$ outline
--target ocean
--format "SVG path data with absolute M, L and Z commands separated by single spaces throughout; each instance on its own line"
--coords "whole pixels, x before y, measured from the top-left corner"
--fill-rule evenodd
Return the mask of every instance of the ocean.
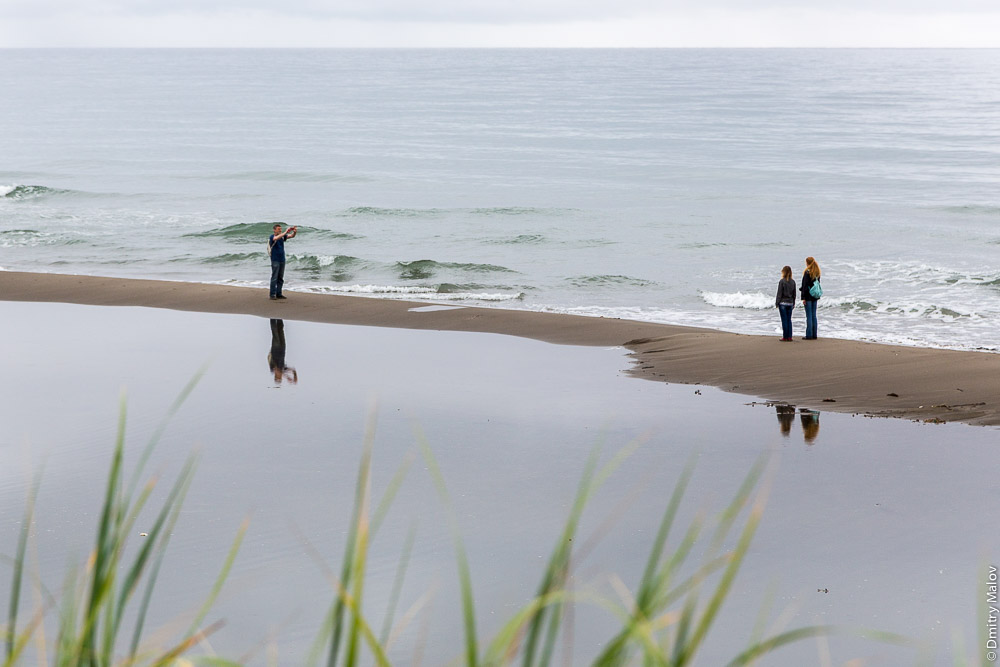
M 151 278 L 266 287 L 269 270 L 265 241 L 274 221 L 301 227 L 297 238 L 287 243 L 286 289 L 627 318 L 779 336 L 774 294 L 782 265 L 791 265 L 798 279 L 808 254 L 823 268 L 824 295 L 819 305 L 819 336 L 1000 352 L 1000 50 L 0 50 L 0 267 L 6 270 Z M 796 336 L 804 331 L 802 310 L 796 309 Z

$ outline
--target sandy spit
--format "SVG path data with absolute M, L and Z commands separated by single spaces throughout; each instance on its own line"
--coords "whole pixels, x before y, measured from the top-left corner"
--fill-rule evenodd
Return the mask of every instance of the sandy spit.
M 628 373 L 649 380 L 714 386 L 729 391 L 820 410 L 934 421 L 955 421 L 984 425 L 1000 425 L 1000 354 L 916 348 L 832 339 L 783 343 L 776 337 L 742 335 L 705 329 L 615 319 L 474 307 L 421 310 L 427 303 L 346 296 L 288 292 L 286 301 L 269 301 L 265 290 L 243 287 L 165 281 L 0 271 L 0 300 L 165 308 L 186 311 L 238 314 L 328 323 L 416 329 L 480 332 L 518 336 L 559 344 L 595 346 L 624 346 L 630 350 L 635 363 Z

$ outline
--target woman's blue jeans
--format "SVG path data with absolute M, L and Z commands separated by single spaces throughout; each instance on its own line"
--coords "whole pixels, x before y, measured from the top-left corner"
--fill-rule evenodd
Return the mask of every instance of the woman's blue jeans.
M 818 327 L 816 315 L 817 301 L 802 301 L 806 317 L 806 329 L 805 338 L 809 339 L 813 339 L 817 338 L 818 332 Z
M 778 307 L 781 319 L 782 331 L 782 338 L 789 339 L 792 337 L 792 312 L 794 306 L 779 304 Z

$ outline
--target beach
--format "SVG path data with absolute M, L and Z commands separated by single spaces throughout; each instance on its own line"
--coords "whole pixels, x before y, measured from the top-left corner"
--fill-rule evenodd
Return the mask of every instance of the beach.
M 978 352 L 928 349 L 832 339 L 779 343 L 777 336 L 757 336 L 635 321 L 466 306 L 445 305 L 322 294 L 292 293 L 286 302 L 270 302 L 263 290 L 243 287 L 164 281 L 0 271 L 0 299 L 112 306 L 140 306 L 191 311 L 251 315 L 317 322 L 410 329 L 495 333 L 569 345 L 627 347 L 635 360 L 628 373 L 655 381 L 708 385 L 751 396 L 831 411 L 930 421 L 955 421 L 983 425 L 1000 425 L 1000 355 Z
M 19 664 L 44 663 L 71 588 L 85 577 L 116 452 L 150 500 L 123 523 L 124 558 L 169 544 L 151 597 L 144 641 L 160 652 L 183 642 L 178 626 L 206 630 L 189 657 L 217 656 L 248 665 L 307 664 L 334 601 L 355 525 L 370 529 L 361 610 L 391 664 L 460 664 L 471 605 L 481 649 L 538 596 L 552 553 L 568 554 L 565 615 L 550 664 L 589 664 L 621 630 L 657 554 L 664 574 L 657 641 L 676 654 L 686 609 L 705 610 L 717 584 L 731 583 L 694 664 L 725 665 L 763 635 L 816 626 L 845 630 L 783 646 L 759 662 L 780 667 L 825 664 L 954 665 L 981 657 L 990 569 L 999 564 L 1000 356 L 999 182 L 1000 51 L 968 49 L 298 49 L 0 49 L 0 133 L 7 139 L 0 174 L 0 315 L 5 335 L 0 414 L 0 600 L 17 599 L 8 564 L 25 548 L 19 631 L 44 618 Z M 799 285 L 806 256 L 823 267 L 818 340 L 805 341 L 801 303 L 793 310 L 794 341 L 781 343 L 774 288 L 786 264 Z M 284 301 L 267 299 L 268 239 L 276 223 L 300 230 L 287 245 Z M 195 474 L 163 533 L 156 515 L 177 475 Z M 239 534 L 243 541 L 211 613 L 195 618 Z M 117 654 L 138 615 L 134 604 L 105 650 Z M 371 508 L 370 525 L 351 512 Z

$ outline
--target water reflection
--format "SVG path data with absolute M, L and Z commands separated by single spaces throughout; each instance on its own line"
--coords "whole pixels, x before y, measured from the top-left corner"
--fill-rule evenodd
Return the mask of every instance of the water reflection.
M 287 366 L 285 361 L 286 345 L 283 320 L 271 318 L 270 322 L 271 334 L 271 347 L 267 358 L 270 369 L 273 374 L 275 383 L 279 385 L 286 379 L 291 384 L 297 383 L 297 371 L 292 367 Z
M 819 434 L 819 412 L 803 408 L 798 411 L 805 444 L 813 444 Z M 796 412 L 796 406 L 785 404 L 774 404 L 781 434 L 786 437 L 790 436 Z
M 800 418 L 803 431 L 804 441 L 808 444 L 812 444 L 817 438 L 819 431 L 819 412 L 803 409 L 800 412 Z
M 788 437 L 790 434 L 796 411 L 795 406 L 784 404 L 777 404 L 775 407 L 781 435 Z

